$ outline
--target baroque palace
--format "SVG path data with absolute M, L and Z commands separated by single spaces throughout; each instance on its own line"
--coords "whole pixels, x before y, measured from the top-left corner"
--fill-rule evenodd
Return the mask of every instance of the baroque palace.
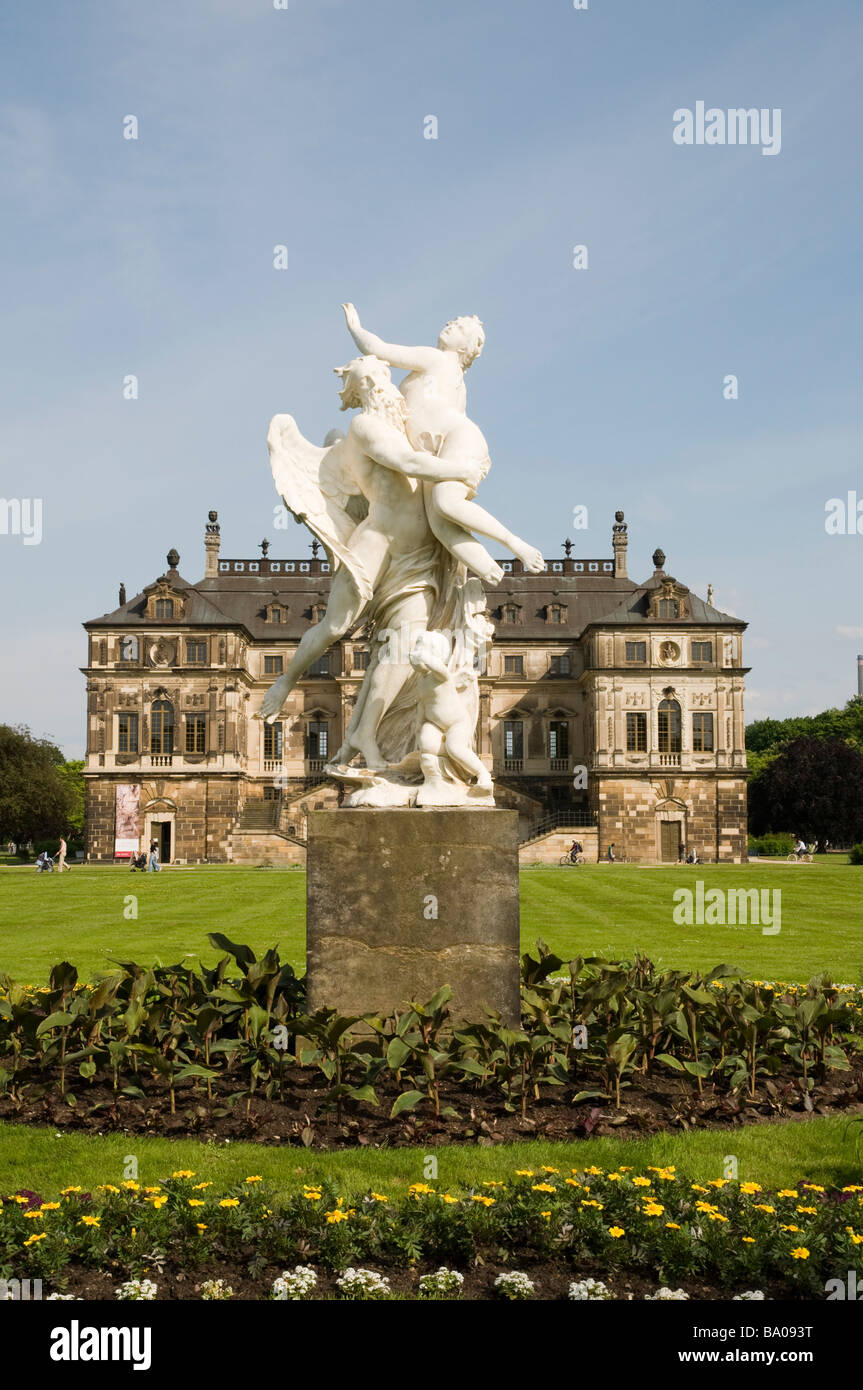
M 673 861 L 693 847 L 701 860 L 745 861 L 747 843 L 742 644 L 745 623 L 714 608 L 712 586 L 704 600 L 666 572 L 663 551 L 655 551 L 650 576 L 640 584 L 627 577 L 627 525 L 619 511 L 613 527 L 610 559 L 578 559 L 569 541 L 538 575 L 524 573 L 518 560 L 501 560 L 505 578 L 487 593 L 495 640 L 481 679 L 477 750 L 495 776 L 497 804 L 519 810 L 525 862 L 533 845 L 562 849 L 565 829 L 573 829 L 590 859 L 608 854 L 649 862 Z M 116 610 L 87 623 L 87 857 L 108 862 L 157 840 L 163 862 L 304 862 L 306 810 L 337 804 L 339 791 L 324 778 L 323 765 L 340 743 L 370 655 L 362 630 L 335 644 L 291 694 L 280 723 L 265 725 L 257 715 L 264 692 L 286 665 L 301 635 L 323 614 L 331 571 L 315 540 L 308 560 L 272 560 L 267 541 L 256 559 L 222 559 L 217 514 L 211 511 L 205 530 L 205 577 L 193 583 L 181 577 L 177 551 L 167 554 L 168 569 L 128 602 L 122 585 Z

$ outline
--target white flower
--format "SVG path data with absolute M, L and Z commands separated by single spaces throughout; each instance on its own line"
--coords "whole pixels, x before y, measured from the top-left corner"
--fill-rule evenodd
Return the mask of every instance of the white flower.
M 569 1287 L 568 1298 L 575 1301 L 588 1301 L 609 1300 L 612 1296 L 605 1283 L 589 1277 L 579 1282 L 572 1282 Z
M 377 1300 L 389 1298 L 391 1291 L 388 1279 L 371 1270 L 349 1268 L 335 1281 L 344 1298 L 358 1300 Z
M 157 1285 L 149 1279 L 133 1279 L 123 1284 L 116 1291 L 116 1298 L 120 1300 L 133 1301 L 154 1301 L 157 1293 Z
M 74 1294 L 70 1293 L 65 1294 L 54 1292 L 46 1296 L 46 1301 L 83 1301 L 80 1297 L 76 1297 Z
M 234 1292 L 231 1286 L 227 1284 L 225 1280 L 219 1279 L 204 1281 L 201 1287 L 201 1298 L 204 1300 L 229 1300 L 234 1296 Z
M 733 1296 L 733 1301 L 765 1301 L 765 1295 L 763 1291 L 758 1290 L 754 1291 L 746 1291 L 742 1294 Z
M 688 1301 L 690 1297 L 683 1289 L 672 1290 L 664 1286 L 653 1295 L 645 1295 L 646 1301 Z
M 464 1283 L 464 1278 L 459 1272 L 442 1267 L 434 1273 L 424 1276 L 419 1280 L 420 1296 L 426 1298 L 443 1297 L 460 1294 Z
M 278 1301 L 296 1301 L 310 1297 L 317 1285 L 317 1275 L 312 1267 L 297 1265 L 292 1272 L 286 1271 L 274 1281 L 271 1291 L 271 1298 Z
M 526 1274 L 515 1271 L 501 1273 L 495 1280 L 494 1287 L 502 1296 L 511 1300 L 522 1300 L 531 1298 L 536 1290 L 533 1282 Z

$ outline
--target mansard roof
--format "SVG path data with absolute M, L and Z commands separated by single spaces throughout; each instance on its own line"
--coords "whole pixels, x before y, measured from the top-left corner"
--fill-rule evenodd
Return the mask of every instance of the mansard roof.
M 667 620 L 684 626 L 718 626 L 744 629 L 748 626 L 744 620 L 718 610 L 662 570 L 656 570 L 650 578 L 638 587 L 634 585 L 631 594 L 618 606 L 597 617 L 591 619 L 590 626 L 607 627 L 642 625 L 657 621 L 649 616 L 651 598 L 658 589 L 665 589 L 670 585 L 685 595 L 688 612 L 685 617 Z

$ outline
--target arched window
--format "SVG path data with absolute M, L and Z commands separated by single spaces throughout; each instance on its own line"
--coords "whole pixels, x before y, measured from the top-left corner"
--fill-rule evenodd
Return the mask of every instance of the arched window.
M 665 699 L 660 704 L 658 710 L 658 749 L 660 753 L 681 753 L 681 712 L 679 703 L 675 700 Z
M 173 752 L 174 723 L 174 715 L 172 703 L 165 699 L 158 699 L 153 702 L 151 710 L 150 754 L 169 754 Z
M 169 619 L 174 617 L 174 599 L 166 598 L 155 599 L 155 617 L 158 619 Z

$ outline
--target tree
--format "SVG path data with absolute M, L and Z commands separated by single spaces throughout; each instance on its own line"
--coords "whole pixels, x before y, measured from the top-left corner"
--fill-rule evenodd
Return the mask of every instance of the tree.
M 805 737 L 792 740 L 761 772 L 749 787 L 749 821 L 751 834 L 758 835 L 791 831 L 808 841 L 827 838 L 834 844 L 848 844 L 863 839 L 863 754 L 843 740 Z
M 67 819 L 68 830 L 71 838 L 78 839 L 83 838 L 85 815 L 85 785 L 82 773 L 85 760 L 67 760 L 59 767 L 60 774 L 70 793 L 70 807 Z
M 0 841 L 12 839 L 19 842 L 69 833 L 76 810 L 76 793 L 73 778 L 64 771 L 65 764 L 62 752 L 47 740 L 35 738 L 27 727 L 0 725 Z

